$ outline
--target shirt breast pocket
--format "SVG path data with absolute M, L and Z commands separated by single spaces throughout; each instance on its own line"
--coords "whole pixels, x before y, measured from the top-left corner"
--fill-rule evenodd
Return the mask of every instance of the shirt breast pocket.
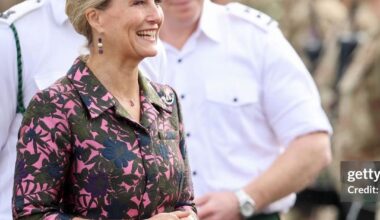
M 50 86 L 54 83 L 59 79 L 65 75 L 66 71 L 50 71 L 52 72 L 37 74 L 38 75 L 34 76 L 34 80 L 36 84 L 38 89 L 41 90 L 45 89 Z
M 216 81 L 209 82 L 206 86 L 206 97 L 207 101 L 215 104 L 219 104 L 228 107 L 242 107 L 252 105 L 258 101 L 258 96 L 257 85 L 255 81 L 251 79 L 232 79 L 228 80 Z
M 206 87 L 206 99 L 204 105 L 202 108 L 202 116 L 205 122 L 203 126 L 208 128 L 205 131 L 212 141 L 218 144 L 225 144 L 231 146 L 236 146 L 241 143 L 242 143 L 241 136 L 249 132 L 254 132 L 252 129 L 252 125 L 260 114 L 259 91 L 256 83 L 253 79 L 247 78 L 239 78 L 216 82 L 210 82 Z

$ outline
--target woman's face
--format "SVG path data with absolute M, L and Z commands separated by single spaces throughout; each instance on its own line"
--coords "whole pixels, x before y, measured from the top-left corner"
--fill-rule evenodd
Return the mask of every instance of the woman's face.
M 129 58 L 134 58 L 141 59 L 146 57 L 155 56 L 157 53 L 157 44 L 158 32 L 163 21 L 163 14 L 159 0 L 112 0 L 108 8 L 100 12 L 99 17 L 99 21 L 103 29 L 102 34 L 103 38 L 104 50 L 112 54 L 116 53 Z M 93 43 L 97 44 L 97 38 Z

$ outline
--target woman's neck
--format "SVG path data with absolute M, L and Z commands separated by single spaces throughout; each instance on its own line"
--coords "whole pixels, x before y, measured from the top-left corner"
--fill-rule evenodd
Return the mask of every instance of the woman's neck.
M 96 52 L 91 54 L 87 60 L 87 64 L 94 74 L 110 93 L 119 99 L 134 99 L 139 96 L 138 73 L 138 61 L 135 61 L 123 59 L 118 59 L 117 56 L 112 56 L 105 54 L 97 54 Z

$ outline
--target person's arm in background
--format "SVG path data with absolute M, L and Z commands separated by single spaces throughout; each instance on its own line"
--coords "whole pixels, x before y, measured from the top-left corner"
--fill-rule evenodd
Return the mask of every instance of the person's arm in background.
M 318 175 L 321 170 L 328 165 L 331 159 L 329 136 L 325 133 L 319 132 L 301 136 L 290 143 L 289 146 L 281 156 L 275 160 L 268 170 L 256 178 L 251 183 L 244 187 L 244 191 L 250 195 L 254 200 L 257 208 L 256 213 L 259 212 L 269 204 L 291 193 L 300 191 L 310 184 Z M 238 206 L 238 201 L 233 192 L 219 192 L 208 194 L 195 202 L 203 207 L 199 211 L 199 215 L 200 219 L 218 219 L 223 216 L 228 216 L 229 219 L 239 219 L 240 214 Z
M 265 207 L 272 202 L 293 192 L 299 192 L 313 182 L 322 169 L 326 167 L 331 161 L 331 151 L 329 133 L 331 134 L 331 128 L 327 118 L 321 106 L 319 95 L 316 87 L 309 73 L 298 56 L 290 45 L 281 34 L 279 30 L 275 29 L 268 40 L 264 68 L 266 73 L 264 77 L 264 104 L 270 125 L 273 129 L 280 142 L 287 146 L 285 152 L 277 158 L 265 173 L 244 188 L 255 200 L 259 210 Z
M 10 28 L 8 24 L 0 22 L 0 50 L 2 54 L 0 60 L 0 101 L 1 105 L 0 110 L 0 153 L 4 149 L 7 142 L 12 124 L 16 116 L 17 84 L 16 52 L 15 40 Z
M 329 164 L 331 160 L 330 143 L 328 134 L 323 132 L 316 132 L 299 137 L 290 143 L 288 148 L 285 151 L 270 167 L 270 168 L 254 181 L 250 184 L 244 187 L 244 191 L 248 193 L 255 200 L 256 204 L 257 210 L 261 210 L 271 203 L 293 192 L 299 192 L 313 182 L 321 170 Z
M 15 42 L 12 32 L 9 26 L 1 21 L 0 22 L 0 102 L 0 170 L 0 219 L 8 219 L 12 218 L 11 207 L 12 189 L 12 185 L 14 174 L 14 166 L 16 155 L 16 151 L 15 147 L 17 140 L 17 132 L 21 123 L 22 115 L 16 113 L 17 87 L 16 49 Z

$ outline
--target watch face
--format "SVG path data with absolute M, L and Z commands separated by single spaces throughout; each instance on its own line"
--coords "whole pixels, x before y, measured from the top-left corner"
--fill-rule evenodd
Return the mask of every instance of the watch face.
M 249 202 L 245 202 L 241 207 L 241 212 L 244 217 L 249 217 L 253 215 L 254 211 L 254 207 Z

